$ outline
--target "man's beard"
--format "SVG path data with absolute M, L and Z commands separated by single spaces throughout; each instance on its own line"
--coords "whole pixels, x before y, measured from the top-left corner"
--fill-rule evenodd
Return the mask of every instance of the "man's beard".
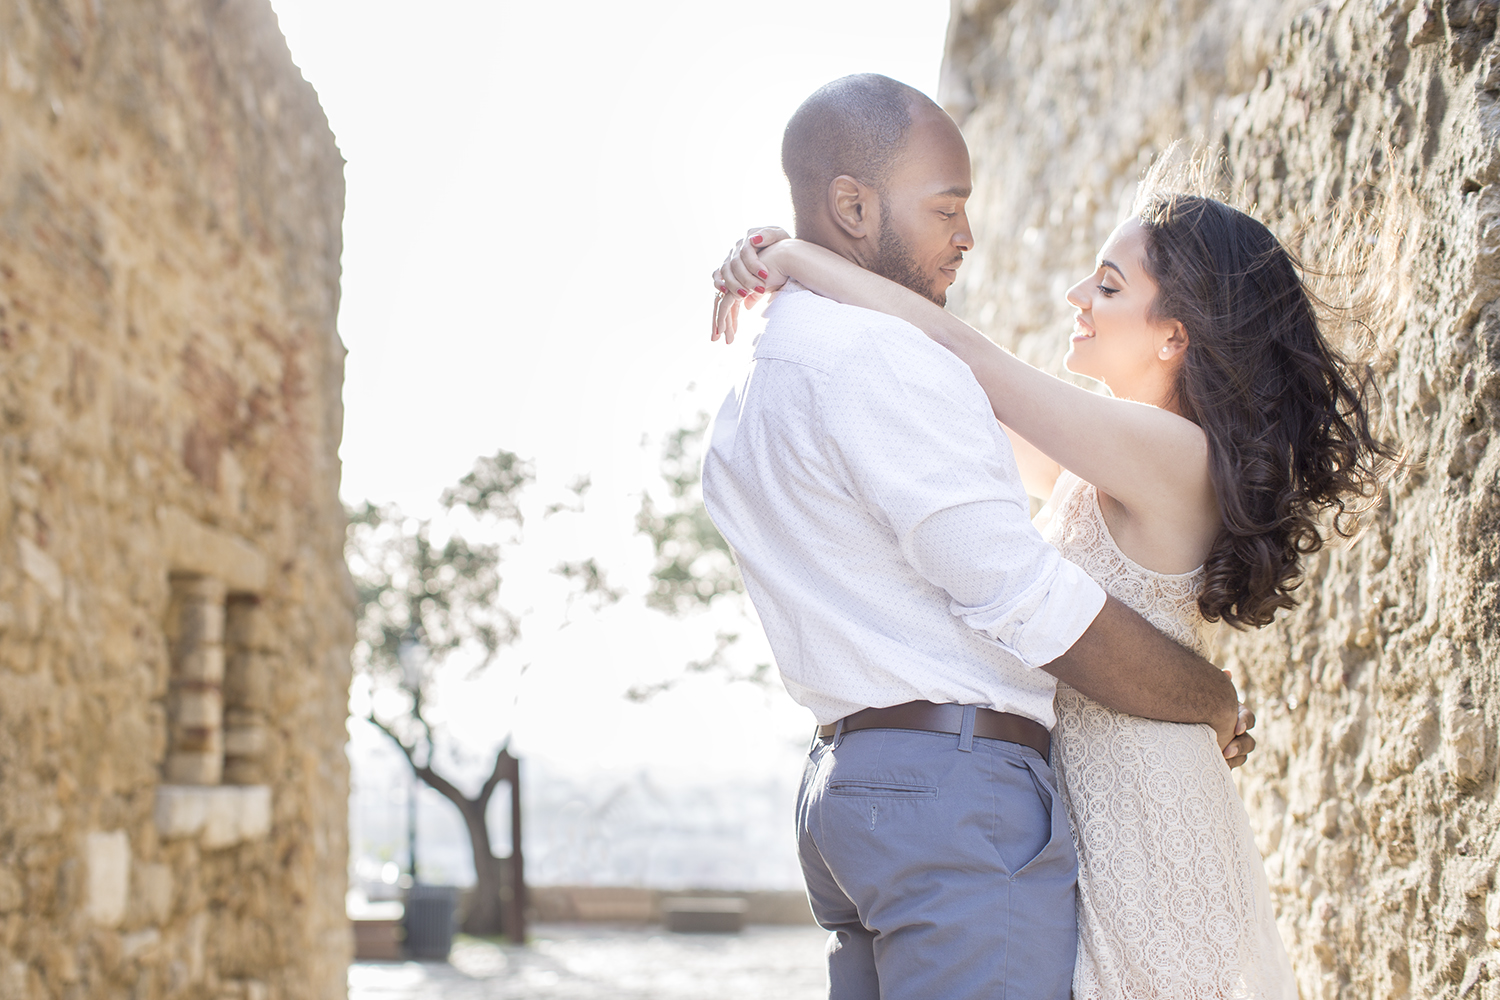
M 946 289 L 937 289 L 935 277 L 924 275 L 913 258 L 906 243 L 888 222 L 889 212 L 882 210 L 883 222 L 877 242 L 877 257 L 869 264 L 867 269 L 907 288 L 943 307 L 946 307 Z

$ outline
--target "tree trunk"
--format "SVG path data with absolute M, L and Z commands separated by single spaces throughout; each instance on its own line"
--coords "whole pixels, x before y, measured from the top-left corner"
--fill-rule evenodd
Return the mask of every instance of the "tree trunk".
M 480 936 L 496 936 L 508 932 L 517 939 L 525 930 L 506 926 L 504 902 L 507 888 L 514 894 L 516 887 L 506 887 L 502 861 L 491 853 L 486 812 L 494 791 L 503 780 L 516 781 L 519 773 L 514 760 L 503 746 L 497 753 L 492 772 L 475 798 L 469 800 L 456 786 L 427 766 L 412 764 L 415 774 L 456 806 L 463 817 L 470 842 L 476 876 L 476 884 L 470 907 L 462 926 L 464 933 Z
M 466 800 L 460 807 L 470 839 L 476 878 L 474 893 L 462 927 L 464 933 L 479 936 L 496 936 L 506 932 L 502 900 L 502 862 L 491 853 L 486 815 L 487 795 L 484 802 Z
M 525 890 L 521 865 L 519 763 L 503 745 L 497 752 L 491 773 L 475 798 L 469 799 L 451 782 L 436 772 L 430 765 L 417 765 L 415 751 L 372 714 L 366 717 L 398 745 L 418 778 L 447 798 L 461 812 L 470 841 L 476 877 L 474 895 L 461 930 L 475 936 L 495 936 L 505 933 L 518 942 L 524 942 L 525 931 L 524 922 Z M 510 859 L 496 858 L 491 851 L 486 813 L 490 801 L 498 785 L 503 781 L 511 783 L 513 855 Z

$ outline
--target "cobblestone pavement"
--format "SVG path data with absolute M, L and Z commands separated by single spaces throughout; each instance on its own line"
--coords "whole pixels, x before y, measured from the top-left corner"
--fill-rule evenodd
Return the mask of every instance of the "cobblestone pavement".
M 543 925 L 532 929 L 532 942 L 524 947 L 459 937 L 447 962 L 355 963 L 349 972 L 349 1000 L 640 1000 L 817 1000 L 826 996 L 823 950 L 828 933 L 815 927 L 754 926 L 737 935 L 682 935 L 651 928 L 588 925 Z

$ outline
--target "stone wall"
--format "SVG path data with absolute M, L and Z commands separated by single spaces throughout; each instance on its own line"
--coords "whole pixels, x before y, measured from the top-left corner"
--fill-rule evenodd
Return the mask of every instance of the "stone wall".
M 341 995 L 351 940 L 344 914 L 347 772 L 343 748 L 352 601 L 342 560 L 343 518 L 337 495 L 343 349 L 336 334 L 343 195 L 342 162 L 315 94 L 294 66 L 267 0 L 18 0 L 0 6 L 0 998 L 326 998 Z
M 971 209 L 980 244 L 963 270 L 954 306 L 1028 359 L 1058 370 L 1072 316 L 1062 297 L 1128 208 L 1145 165 L 1176 138 L 1224 147 L 1225 187 L 1288 240 L 1337 205 L 1364 210 L 1360 235 L 1399 253 L 1374 272 L 1388 312 L 1376 330 L 1389 431 L 1418 462 L 1364 538 L 1316 557 L 1301 593 L 1303 606 L 1264 630 L 1226 637 L 1221 654 L 1259 713 L 1260 749 L 1242 773 L 1241 786 L 1255 824 L 1304 998 L 1500 997 L 1500 807 L 1494 804 L 1500 661 L 1500 449 L 1489 446 L 1500 412 L 1500 63 L 1495 0 L 1330 0 L 1313 5 L 1276 0 L 954 0 L 942 96 L 970 140 L 978 182 Z M 1313 262 L 1326 247 L 1314 236 L 1304 247 Z

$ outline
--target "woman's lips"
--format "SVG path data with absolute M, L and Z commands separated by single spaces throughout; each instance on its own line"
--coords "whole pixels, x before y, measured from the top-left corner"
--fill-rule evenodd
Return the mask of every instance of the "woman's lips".
M 1096 331 L 1083 321 L 1081 317 L 1075 317 L 1075 328 L 1071 338 L 1072 343 L 1094 338 L 1096 335 Z

